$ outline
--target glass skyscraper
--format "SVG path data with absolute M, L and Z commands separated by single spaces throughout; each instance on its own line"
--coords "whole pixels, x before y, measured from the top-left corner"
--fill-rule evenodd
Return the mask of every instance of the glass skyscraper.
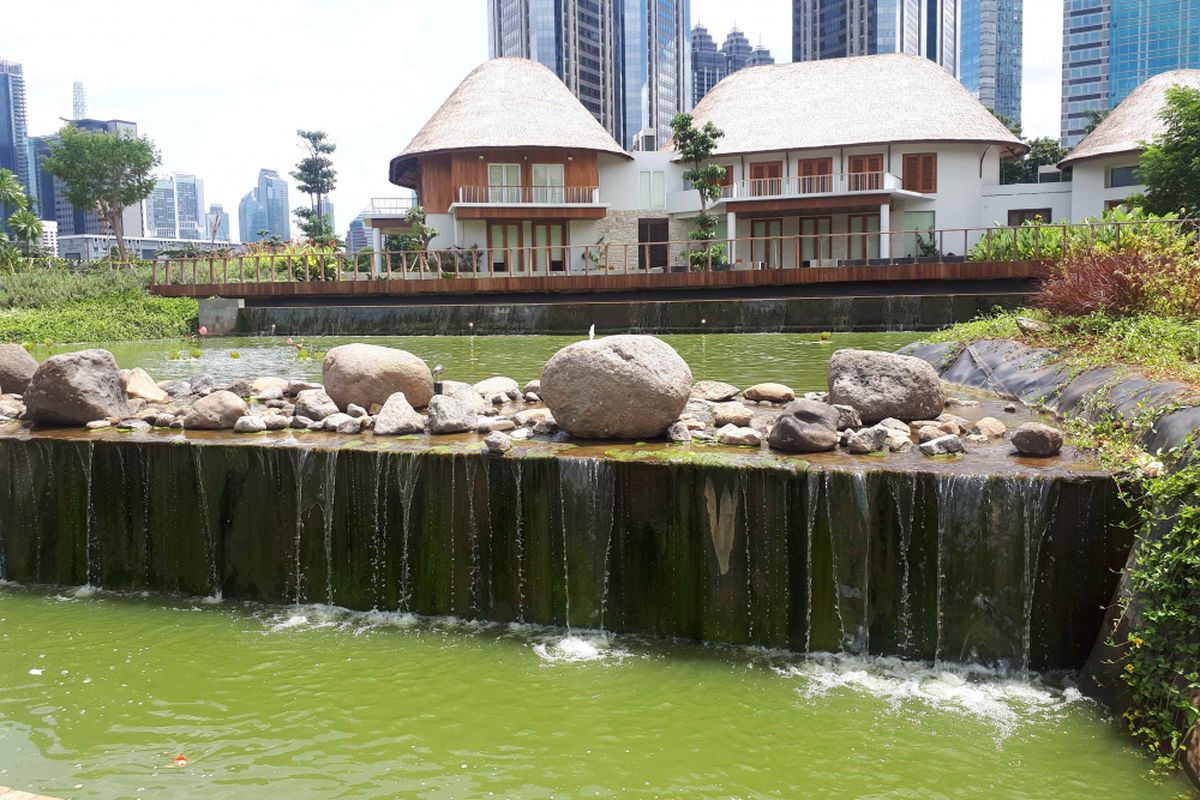
M 239 205 L 239 233 L 241 242 L 254 242 L 275 236 L 284 241 L 291 239 L 290 226 L 290 209 L 288 201 L 288 185 L 275 170 L 262 169 L 259 174 L 257 186 L 243 197 Z
M 716 83 L 728 75 L 748 66 L 755 66 L 775 63 L 770 50 L 762 46 L 752 47 L 743 32 L 735 28 L 728 35 L 723 45 L 718 49 L 715 41 L 704 26 L 698 24 L 691 30 L 691 78 L 692 96 L 691 105 L 698 103 Z
M 1022 0 L 962 0 L 960 28 L 961 32 L 959 76 L 964 85 L 976 95 L 984 105 L 1016 123 L 1021 122 L 1022 41 L 1023 21 Z
M 897 52 L 916 54 L 929 58 L 953 74 L 958 75 L 959 31 L 959 0 L 793 0 L 793 61 L 806 61 L 850 56 Z
M 161 238 L 173 238 L 199 240 L 208 239 L 204 208 L 203 181 L 192 175 L 173 173 L 169 177 L 160 179 L 146 202 L 146 226 L 150 235 Z
M 632 147 L 639 134 L 646 130 L 661 139 L 669 134 L 669 122 L 676 112 L 690 108 L 688 29 L 688 0 L 488 0 L 489 57 L 519 56 L 539 61 L 558 75 L 596 119 L 624 146 Z
M 22 64 L 0 60 L 0 168 L 11 170 L 25 189 L 30 192 L 29 155 L 27 139 L 25 85 Z M 3 213 L 0 223 L 0 228 L 5 224 L 8 213 Z M 0 209 L 1 213 L 11 209 Z
M 1149 77 L 1175 69 L 1200 68 L 1200 0 L 1065 0 L 1064 19 L 1061 132 L 1064 145 L 1072 147 L 1082 139 L 1095 113 L 1112 108 Z

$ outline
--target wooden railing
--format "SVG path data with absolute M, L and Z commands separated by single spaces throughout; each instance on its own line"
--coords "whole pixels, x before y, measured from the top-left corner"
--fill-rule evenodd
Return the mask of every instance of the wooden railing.
M 599 188 L 595 186 L 539 186 L 490 185 L 486 186 L 459 186 L 456 195 L 458 203 L 473 204 L 516 205 L 570 205 L 597 204 L 599 200 Z
M 479 247 L 420 251 L 304 252 L 263 252 L 241 255 L 158 260 L 152 263 L 152 283 L 157 285 L 396 280 L 510 278 L 566 278 L 587 275 L 764 270 L 808 270 L 835 267 L 866 267 L 940 263 L 963 264 L 968 273 L 972 262 L 1050 263 L 1062 255 L 1063 247 L 1117 250 L 1139 237 L 1184 233 L 1195 244 L 1198 221 L 1173 221 L 1100 223 L 1027 227 L 960 228 L 893 231 L 854 231 L 751 237 L 705 242 L 691 240 L 656 242 L 492 248 Z

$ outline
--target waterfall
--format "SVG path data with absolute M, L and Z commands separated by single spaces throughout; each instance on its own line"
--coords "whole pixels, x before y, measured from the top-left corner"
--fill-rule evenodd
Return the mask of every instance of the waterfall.
M 76 450 L 79 459 L 85 487 L 84 514 L 85 540 L 85 587 L 100 587 L 99 567 L 99 547 L 94 529 L 93 482 L 94 443 L 86 442 Z
M 218 565 L 218 558 L 217 547 L 213 526 L 202 462 L 202 455 L 205 451 L 202 446 L 193 446 L 191 453 L 193 458 L 195 490 L 199 498 L 202 523 L 207 551 L 209 566 L 209 583 L 210 597 L 216 600 L 222 600 L 222 591 Z
M 514 460 L 511 466 L 515 484 L 514 513 L 515 542 L 517 561 L 517 596 L 516 619 L 519 623 L 525 623 L 525 578 L 524 569 L 525 563 L 524 540 L 524 515 L 522 493 L 522 464 L 521 460 Z
M 373 521 L 370 541 L 371 563 L 371 579 L 373 610 L 380 610 L 385 597 L 386 547 L 390 493 L 388 489 L 388 475 L 392 459 L 386 453 L 375 453 L 374 457 L 372 509 Z
M 333 554 L 333 536 L 335 503 L 337 476 L 338 449 L 324 451 L 324 467 L 322 477 L 322 510 L 324 554 L 326 581 L 326 604 L 334 605 Z
M 820 492 L 822 473 L 810 471 L 805 474 L 806 548 L 806 566 L 805 570 L 806 588 L 805 617 L 805 654 L 811 654 L 813 621 L 813 570 L 814 566 L 813 549 Z
M 607 558 L 614 526 L 613 511 L 614 482 L 610 463 L 592 458 L 563 458 L 559 464 L 559 491 L 564 619 L 566 626 L 599 627 L 606 602 Z
M 406 454 L 395 457 L 400 459 L 397 471 L 397 486 L 401 508 L 401 578 L 399 607 L 403 612 L 411 609 L 412 579 L 410 561 L 411 523 L 415 491 L 420 472 L 421 459 Z
M 899 537 L 899 556 L 901 560 L 901 580 L 898 619 L 897 645 L 900 655 L 913 655 L 912 632 L 911 573 L 911 556 L 913 519 L 915 511 L 916 485 L 916 476 L 910 472 L 891 475 L 888 485 L 895 506 Z
M 298 605 L 304 602 L 304 585 L 302 544 L 305 508 L 303 491 L 306 469 L 311 457 L 311 451 L 304 449 L 291 450 L 291 461 L 295 490 L 294 508 L 295 518 L 292 545 L 293 568 L 291 577 L 293 602 Z

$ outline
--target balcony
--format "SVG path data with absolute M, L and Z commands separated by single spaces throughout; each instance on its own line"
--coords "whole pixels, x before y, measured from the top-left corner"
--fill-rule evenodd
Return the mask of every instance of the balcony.
M 525 206 L 595 206 L 600 205 L 598 186 L 525 186 L 491 185 L 489 186 L 459 186 L 456 193 L 456 205 Z
M 721 201 L 759 200 L 769 198 L 782 198 L 847 195 L 903 191 L 902 180 L 897 176 L 887 172 L 855 172 L 857 173 L 798 176 L 745 180 L 722 186 Z

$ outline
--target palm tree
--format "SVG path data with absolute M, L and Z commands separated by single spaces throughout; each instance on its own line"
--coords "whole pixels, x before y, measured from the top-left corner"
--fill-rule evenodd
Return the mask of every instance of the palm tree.
M 26 208 L 28 204 L 28 199 L 23 188 L 14 173 L 7 169 L 0 169 L 0 207 Z
M 29 208 L 20 208 L 8 217 L 8 228 L 12 235 L 21 245 L 24 252 L 27 256 L 40 240 L 43 232 L 43 223 Z

